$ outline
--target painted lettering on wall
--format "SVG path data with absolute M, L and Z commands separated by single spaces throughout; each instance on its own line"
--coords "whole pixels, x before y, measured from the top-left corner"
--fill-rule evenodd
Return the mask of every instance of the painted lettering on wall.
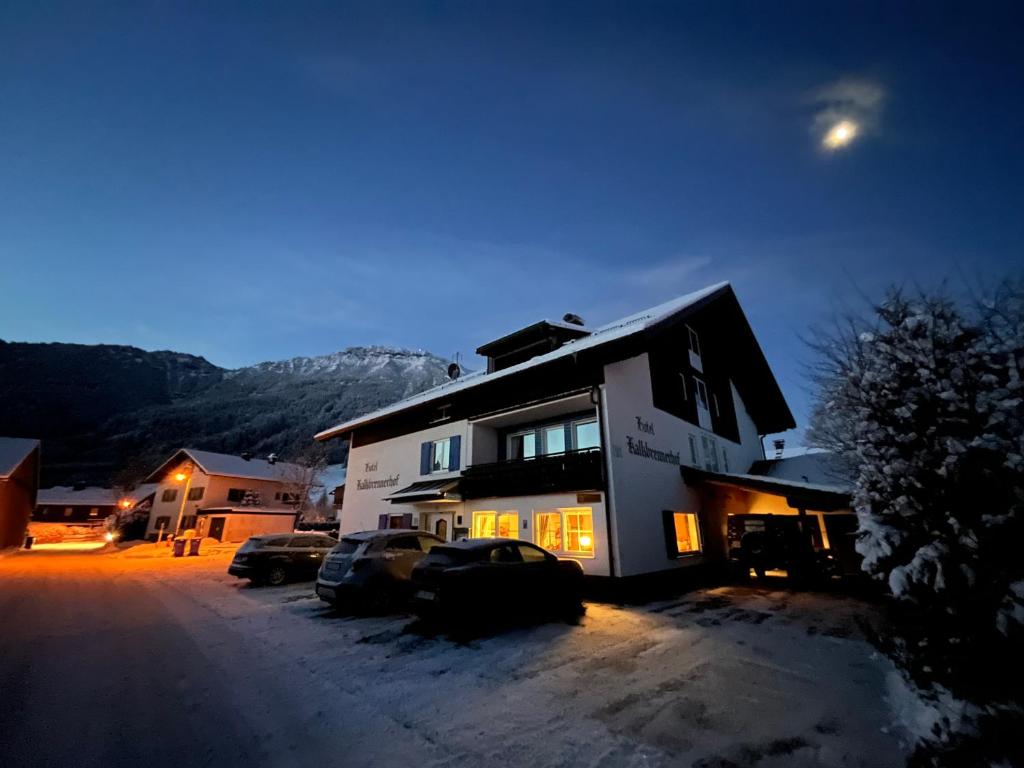
M 655 433 L 654 425 L 650 422 L 646 421 L 640 417 L 636 416 L 637 429 L 641 432 L 652 435 L 656 434 Z
M 630 453 L 640 457 L 659 462 L 676 465 L 680 465 L 680 454 L 676 452 L 659 450 L 650 447 L 645 440 L 635 438 L 631 436 L 626 436 L 627 448 Z
M 356 487 L 358 491 L 385 488 L 390 488 L 398 486 L 400 476 L 397 474 L 381 479 L 361 479 L 357 480 Z
M 365 462 L 364 472 L 368 474 L 369 473 L 376 472 L 378 468 L 378 464 L 377 460 L 372 462 Z

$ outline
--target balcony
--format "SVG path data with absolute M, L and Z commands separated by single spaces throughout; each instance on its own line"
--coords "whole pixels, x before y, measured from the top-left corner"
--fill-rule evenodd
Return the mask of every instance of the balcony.
M 518 460 L 472 465 L 465 470 L 461 478 L 460 491 L 464 499 L 517 496 L 586 490 L 602 490 L 604 486 L 602 453 L 598 448 Z

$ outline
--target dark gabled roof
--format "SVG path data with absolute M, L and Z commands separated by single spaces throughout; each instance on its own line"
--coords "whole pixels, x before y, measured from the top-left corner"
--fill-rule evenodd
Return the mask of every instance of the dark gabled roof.
M 32 453 L 40 447 L 40 440 L 22 438 L 0 437 L 0 479 L 5 479 L 11 476 Z

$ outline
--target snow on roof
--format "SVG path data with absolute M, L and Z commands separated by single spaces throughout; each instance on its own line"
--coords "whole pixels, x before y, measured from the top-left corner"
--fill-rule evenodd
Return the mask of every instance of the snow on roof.
M 23 438 L 0 437 L 0 479 L 4 479 L 12 475 L 23 462 L 40 444 L 39 440 Z
M 771 459 L 755 462 L 750 471 L 754 475 L 770 477 L 775 480 L 804 482 L 837 490 L 848 491 L 852 489 L 853 479 L 850 469 L 845 466 L 841 458 L 832 452 L 816 452 L 779 459 Z
M 38 490 L 37 506 L 70 506 L 79 505 L 100 506 L 115 505 L 120 497 L 118 491 L 112 488 L 94 487 L 76 488 L 68 486 L 58 486 Z
M 299 473 L 303 470 L 296 465 L 283 462 L 271 463 L 264 459 L 247 459 L 237 456 L 187 448 L 183 448 L 178 451 L 147 478 L 147 482 L 159 482 L 170 467 L 184 458 L 189 458 L 206 474 L 211 475 L 260 480 L 285 481 L 291 473 Z
M 365 424 L 402 411 L 470 388 L 479 384 L 512 375 L 542 364 L 642 332 L 671 316 L 728 287 L 729 282 L 720 282 L 599 327 L 586 336 L 567 342 L 553 351 L 537 356 L 518 364 L 490 373 L 480 371 L 440 385 L 419 394 L 322 431 L 313 436 L 318 440 L 324 440 Z M 577 326 L 570 326 L 578 330 L 587 330 Z
M 831 484 L 820 484 L 755 474 L 731 473 L 712 473 L 718 478 L 759 483 L 768 483 L 772 485 L 789 488 L 796 490 L 803 490 L 835 494 L 844 494 L 849 493 L 848 489 Z

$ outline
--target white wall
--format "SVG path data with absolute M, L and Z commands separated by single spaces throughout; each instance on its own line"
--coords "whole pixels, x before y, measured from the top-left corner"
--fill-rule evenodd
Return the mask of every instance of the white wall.
M 459 476 L 459 471 L 426 475 L 420 475 L 420 445 L 425 442 L 461 434 L 460 469 L 465 467 L 470 453 L 467 420 L 451 422 L 414 433 L 362 446 L 358 445 L 358 432 L 355 440 L 356 446 L 350 450 L 344 504 L 341 513 L 341 532 L 346 533 L 377 528 L 379 514 L 419 513 L 415 505 L 393 504 L 383 499 L 389 495 L 415 482 Z M 389 485 L 377 487 L 359 487 L 369 483 L 387 481 Z
M 679 465 L 692 465 L 688 436 L 694 435 L 702 451 L 702 435 L 714 436 L 719 453 L 726 452 L 731 472 L 745 472 L 753 461 L 761 457 L 760 439 L 735 389 L 733 393 L 742 443 L 732 442 L 655 408 L 653 402 L 648 355 L 643 355 L 606 366 L 604 394 L 607 417 L 609 467 L 618 562 L 617 575 L 628 576 L 687 566 L 706 561 L 706 555 L 720 555 L 725 516 L 713 510 L 702 510 L 698 494 L 683 482 Z M 662 515 L 664 510 L 699 514 L 705 554 L 670 559 L 667 553 Z M 672 463 L 629 452 L 629 439 L 635 444 L 642 440 L 650 449 L 673 455 Z M 698 466 L 704 467 L 703 455 Z

